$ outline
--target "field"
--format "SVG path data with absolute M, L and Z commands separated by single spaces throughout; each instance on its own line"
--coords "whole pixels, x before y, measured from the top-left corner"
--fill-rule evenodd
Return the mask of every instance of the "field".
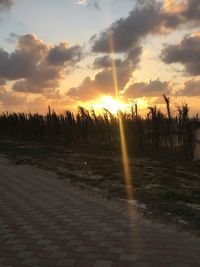
M 189 118 L 189 108 L 187 104 L 177 105 L 175 114 L 172 112 L 169 98 L 164 95 L 164 99 L 166 106 L 166 112 L 163 113 L 155 107 L 149 107 L 147 115 L 143 117 L 138 114 L 138 108 L 135 104 L 129 112 L 124 113 L 120 111 L 115 115 L 104 109 L 101 114 L 96 114 L 94 110 L 87 110 L 80 106 L 78 113 L 74 114 L 70 111 L 66 111 L 60 115 L 50 108 L 47 115 L 18 113 L 2 113 L 0 116 L 0 135 L 2 138 L 7 137 L 14 139 L 31 141 L 46 142 L 47 144 L 58 143 L 63 145 L 67 148 L 76 148 L 85 147 L 95 152 L 101 150 L 105 153 L 107 151 L 111 151 L 120 155 L 121 151 L 119 130 L 121 121 L 123 126 L 125 138 L 129 154 L 132 155 L 174 159 L 173 160 L 182 159 L 193 160 L 193 155 L 196 144 L 196 131 L 200 126 L 200 120 L 197 113 L 196 117 Z

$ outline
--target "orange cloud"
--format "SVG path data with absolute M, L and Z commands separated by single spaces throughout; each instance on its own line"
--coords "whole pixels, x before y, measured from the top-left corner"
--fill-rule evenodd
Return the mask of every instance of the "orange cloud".
M 187 5 L 187 1 L 181 0 L 182 1 L 172 0 L 164 0 L 164 10 L 169 13 L 180 13 L 184 11 L 185 9 L 186 11 Z

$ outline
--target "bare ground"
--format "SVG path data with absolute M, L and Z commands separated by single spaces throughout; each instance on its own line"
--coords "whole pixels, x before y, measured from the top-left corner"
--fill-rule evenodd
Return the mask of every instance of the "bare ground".
M 200 235 L 200 165 L 198 162 L 194 163 L 190 162 L 180 162 L 160 161 L 136 158 L 131 158 L 131 167 L 135 200 L 130 202 L 133 212 L 138 212 L 146 217 L 156 221 L 169 224 L 188 231 L 192 232 L 196 235 Z M 57 174 L 57 178 L 64 180 L 75 186 L 81 191 L 86 191 L 90 197 L 98 197 L 103 201 L 114 208 L 119 209 L 123 212 L 127 206 L 127 199 L 121 158 L 117 156 L 102 154 L 98 155 L 81 151 L 77 152 L 57 145 L 48 145 L 34 143 L 1 141 L 0 144 L 0 153 L 14 160 L 15 164 L 30 164 L 53 172 Z

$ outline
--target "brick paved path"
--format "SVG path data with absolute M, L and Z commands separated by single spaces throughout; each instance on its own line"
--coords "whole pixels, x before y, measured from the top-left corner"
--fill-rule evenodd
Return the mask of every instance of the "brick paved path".
M 145 220 L 138 217 L 132 218 L 131 223 L 128 216 L 124 216 L 106 207 L 98 198 L 91 200 L 76 192 L 66 185 L 65 182 L 57 179 L 52 175 L 36 168 L 25 166 L 17 166 L 13 165 L 4 159 L 0 159 L 0 267 L 12 266 L 16 267 L 21 266 L 66 266 L 107 267 L 111 266 L 162 267 L 195 267 L 200 266 L 200 240 L 193 238 L 189 235 L 171 230 L 163 225 L 152 224 Z

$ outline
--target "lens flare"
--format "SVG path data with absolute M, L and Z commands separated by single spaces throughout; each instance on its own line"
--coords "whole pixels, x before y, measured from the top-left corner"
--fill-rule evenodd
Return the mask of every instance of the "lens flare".
M 123 117 L 121 111 L 119 114 L 119 129 L 121 146 L 122 156 L 123 165 L 125 181 L 127 196 L 129 200 L 133 199 L 134 197 L 133 187 L 132 182 L 132 178 L 128 153 L 126 138 L 125 132 L 125 128 L 123 122 Z M 114 54 L 114 44 L 112 34 L 112 32 L 110 32 L 109 39 L 109 43 L 112 60 L 112 71 L 113 81 L 115 92 L 115 96 L 117 101 L 120 101 L 119 90 L 118 82 L 117 71 Z

